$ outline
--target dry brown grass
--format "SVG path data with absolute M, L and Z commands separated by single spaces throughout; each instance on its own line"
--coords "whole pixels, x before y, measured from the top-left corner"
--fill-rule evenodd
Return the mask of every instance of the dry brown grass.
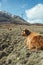
M 22 36 L 21 35 L 22 30 L 26 28 L 30 30 L 38 33 L 42 33 L 41 35 L 43 35 L 43 30 L 43 26 L 34 26 L 30 25 L 32 26 L 22 25 L 8 24 L 1 24 L 0 27 L 0 65 L 35 65 L 33 64 L 38 65 L 43 65 L 43 51 L 42 50 L 37 52 L 32 52 L 28 50 L 27 49 L 24 45 L 23 43 L 24 43 L 25 38 Z M 9 30 L 9 28 L 11 29 L 13 30 Z

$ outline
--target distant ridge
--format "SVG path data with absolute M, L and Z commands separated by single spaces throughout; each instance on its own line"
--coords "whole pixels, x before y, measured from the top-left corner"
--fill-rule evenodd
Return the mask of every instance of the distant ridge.
M 30 25 L 30 23 L 29 23 L 20 17 L 15 15 L 13 17 L 12 14 L 9 13 L 5 11 L 0 11 L 0 23 L 9 23 L 20 24 L 25 24 Z
M 41 23 L 34 23 L 30 25 L 38 25 L 38 26 L 42 25 L 43 27 L 43 24 Z

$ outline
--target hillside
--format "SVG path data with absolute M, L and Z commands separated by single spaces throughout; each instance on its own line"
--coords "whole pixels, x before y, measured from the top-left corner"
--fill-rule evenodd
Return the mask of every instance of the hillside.
M 0 65 L 43 65 L 43 50 L 35 51 L 33 52 L 27 49 L 25 45 L 23 43 L 25 39 L 25 38 L 21 36 L 21 31 L 26 28 L 31 30 L 32 31 L 39 33 L 42 35 L 43 35 L 43 26 L 36 26 L 30 25 L 32 26 L 22 25 L 8 24 L 0 24 Z
M 0 23 L 9 23 L 20 24 L 29 24 L 29 23 L 25 21 L 25 20 L 20 17 L 15 15 L 13 16 L 11 16 L 13 15 L 7 12 L 0 11 Z

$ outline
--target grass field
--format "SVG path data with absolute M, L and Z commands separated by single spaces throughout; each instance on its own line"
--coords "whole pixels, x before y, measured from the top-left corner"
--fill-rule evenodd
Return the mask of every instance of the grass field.
M 36 52 L 32 52 L 27 49 L 24 45 L 23 43 L 25 39 L 25 38 L 21 36 L 21 33 L 23 29 L 28 29 L 34 32 L 41 33 L 39 34 L 43 35 L 43 26 L 38 26 L 32 25 L 28 26 L 26 25 L 22 25 L 8 24 L 0 24 L 0 65 L 43 65 L 43 51 L 39 50 L 41 51 Z

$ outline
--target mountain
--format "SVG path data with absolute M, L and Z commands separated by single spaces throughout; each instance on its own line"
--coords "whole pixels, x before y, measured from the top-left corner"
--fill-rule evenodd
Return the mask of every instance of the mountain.
M 5 11 L 0 11 L 0 23 L 9 23 L 20 24 L 29 24 L 29 23 L 20 17 L 15 15 L 13 17 L 12 14 L 9 13 Z

